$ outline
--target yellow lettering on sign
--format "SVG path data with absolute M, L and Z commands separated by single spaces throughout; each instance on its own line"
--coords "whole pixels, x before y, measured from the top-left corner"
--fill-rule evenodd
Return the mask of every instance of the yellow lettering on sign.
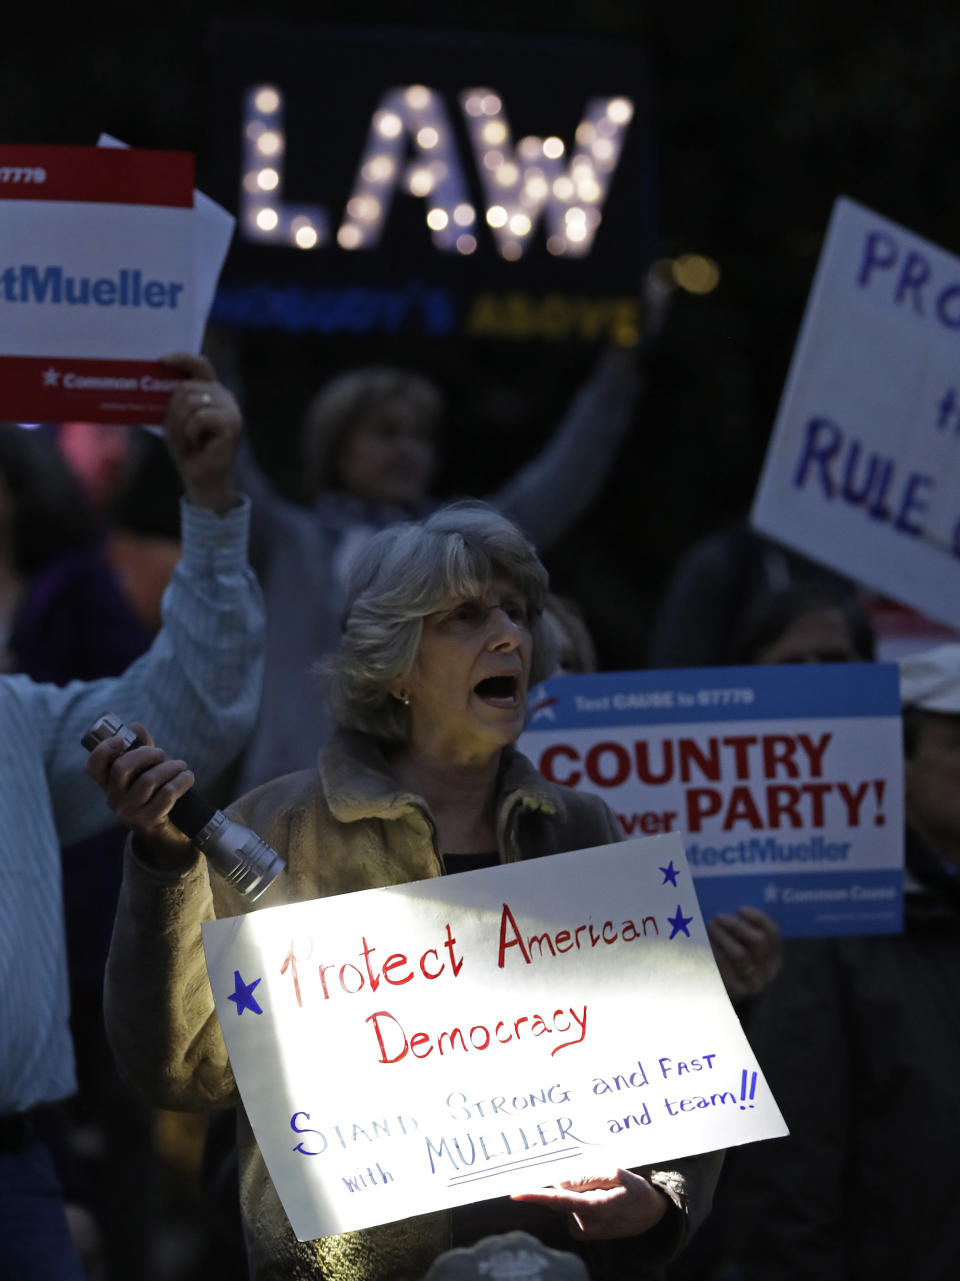
M 605 338 L 623 345 L 633 345 L 638 341 L 639 319 L 636 300 L 631 297 L 601 299 L 555 293 L 539 296 L 515 291 L 502 295 L 483 293 L 476 296 L 466 322 L 466 332 L 469 336 L 514 339 L 540 339 L 551 341 L 583 340 L 593 341 Z

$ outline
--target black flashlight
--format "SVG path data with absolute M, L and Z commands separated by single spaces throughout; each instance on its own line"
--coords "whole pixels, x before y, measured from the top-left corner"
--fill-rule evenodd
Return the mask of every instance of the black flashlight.
M 250 829 L 231 820 L 192 787 L 173 805 L 169 816 L 174 825 L 190 839 L 222 877 L 235 888 L 252 900 L 259 898 L 286 867 L 284 861 L 277 852 Z M 98 718 L 83 735 L 82 746 L 89 751 L 108 738 L 119 734 L 125 744 L 125 751 L 142 744 L 116 714 L 106 713 Z

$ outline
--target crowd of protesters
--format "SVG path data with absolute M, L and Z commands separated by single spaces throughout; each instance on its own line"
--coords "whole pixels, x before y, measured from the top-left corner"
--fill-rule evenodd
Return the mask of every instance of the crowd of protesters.
M 481 505 L 440 506 L 432 494 L 444 413 L 439 389 L 409 370 L 364 367 L 335 377 L 309 404 L 302 443 L 314 498 L 298 504 L 278 494 L 243 443 L 239 405 L 202 357 L 184 357 L 164 431 L 184 492 L 176 568 L 169 539 L 125 559 L 105 523 L 103 491 L 85 464 L 116 442 L 78 424 L 29 432 L 10 424 L 0 430 L 1 855 L 7 889 L 0 910 L 0 1273 L 17 1281 L 192 1281 L 196 1277 L 373 1281 L 481 1275 L 483 1241 L 502 1233 L 542 1261 L 529 1275 L 712 1281 L 890 1278 L 939 1281 L 960 1275 L 954 1119 L 960 1112 L 960 645 L 902 659 L 906 765 L 906 926 L 903 935 L 782 942 L 772 920 L 749 906 L 707 923 L 718 966 L 792 1136 L 720 1154 L 598 1176 L 594 1186 L 439 1216 L 310 1244 L 295 1242 L 241 1110 L 235 1143 L 236 1089 L 202 976 L 199 921 L 241 909 L 169 820 L 170 807 L 195 779 L 227 779 L 234 798 L 272 779 L 234 812 L 283 850 L 299 888 L 278 887 L 265 905 L 617 840 L 615 818 L 594 798 L 561 799 L 515 750 L 529 682 L 553 673 L 594 671 L 599 657 L 577 603 L 548 594 L 542 557 L 598 496 L 636 411 L 640 377 L 636 351 L 607 352 L 542 451 Z M 692 549 L 667 590 L 644 666 L 873 661 L 876 641 L 856 587 L 737 524 Z M 79 737 L 108 708 L 135 724 L 141 745 L 127 753 L 111 738 L 87 759 Z M 510 826 L 518 807 L 565 814 L 562 829 Z M 459 662 L 488 691 L 457 718 Z M 360 825 L 379 853 L 358 880 L 350 855 Z M 310 814 L 310 837 L 290 833 L 292 809 Z M 129 458 L 122 448 L 107 488 L 124 484 Z M 180 1123 L 175 1109 L 227 1111 Z M 103 786 L 120 828 L 87 773 Z M 414 637 L 401 661 L 398 634 Z M 461 543 L 471 555 L 451 570 Z

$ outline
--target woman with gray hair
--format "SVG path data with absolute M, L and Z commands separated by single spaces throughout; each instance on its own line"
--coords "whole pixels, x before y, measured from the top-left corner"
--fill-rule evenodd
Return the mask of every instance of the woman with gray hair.
M 264 784 L 232 807 L 230 815 L 256 831 L 286 859 L 287 870 L 258 901 L 260 907 L 440 876 L 444 873 L 600 845 L 619 839 L 616 819 L 599 798 L 548 783 L 513 746 L 524 726 L 527 689 L 552 669 L 548 636 L 541 617 L 548 574 L 518 528 L 481 503 L 460 503 L 377 535 L 358 557 L 351 572 L 340 650 L 324 668 L 338 732 L 320 752 L 317 767 Z M 237 1104 L 237 1093 L 205 973 L 201 922 L 250 910 L 250 904 L 223 880 L 210 880 L 205 862 L 167 819 L 172 805 L 194 781 L 187 767 L 151 745 L 111 760 L 97 748 L 88 765 L 119 817 L 133 829 L 107 974 L 106 1021 L 114 1050 L 125 1072 L 162 1107 L 192 1109 Z M 574 1242 L 596 1278 L 649 1277 L 680 1248 L 708 1207 L 720 1160 L 714 1156 L 689 1158 L 655 1170 L 609 1172 L 609 1177 L 303 1243 L 294 1237 L 241 1107 L 237 1107 L 241 1202 L 251 1275 L 259 1281 L 314 1278 L 332 1281 L 419 1281 L 439 1252 L 496 1231 L 526 1229 L 550 1244 Z
M 268 617 L 263 700 L 254 733 L 239 763 L 239 787 L 245 791 L 276 775 L 308 766 L 333 730 L 327 704 L 309 674 L 311 663 L 336 651 L 352 560 L 369 538 L 393 523 L 423 518 L 439 506 L 433 490 L 440 464 L 444 402 L 438 386 L 409 370 L 376 366 L 347 371 L 330 380 L 311 401 L 303 423 L 301 469 L 303 503 L 289 501 L 270 484 L 248 449 L 241 457 L 241 484 L 252 501 L 250 556 L 264 590 Z M 590 507 L 604 484 L 619 447 L 633 421 L 640 383 L 637 349 L 615 348 L 605 352 L 543 447 L 531 457 L 521 438 L 509 455 L 510 471 L 488 497 L 493 506 L 518 523 L 541 550 L 550 547 Z

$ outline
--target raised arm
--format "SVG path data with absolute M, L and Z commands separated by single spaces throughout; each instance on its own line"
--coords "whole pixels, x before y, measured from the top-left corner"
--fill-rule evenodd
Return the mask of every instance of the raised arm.
M 105 980 L 105 1019 L 111 1045 L 122 1071 L 157 1105 L 174 1108 L 202 1108 L 229 1103 L 234 1097 L 234 1082 L 206 976 L 201 927 L 215 916 L 206 863 L 169 818 L 171 807 L 196 781 L 184 760 L 167 756 L 140 723 L 130 725 L 142 745 L 125 752 L 120 738 L 106 739 L 91 752 L 86 771 L 103 789 L 108 805 L 131 832 Z
M 251 500 L 250 537 L 250 559 L 255 570 L 262 574 L 268 564 L 273 547 L 286 536 L 291 524 L 302 524 L 306 509 L 282 495 L 261 468 L 248 437 L 244 436 L 240 440 L 236 457 L 238 489 Z
M 648 271 L 641 281 L 640 300 L 643 334 L 640 346 L 611 346 L 601 353 L 588 380 L 579 389 L 568 410 L 541 453 L 487 499 L 517 522 L 542 552 L 578 520 L 598 496 L 608 476 L 624 437 L 633 420 L 642 387 L 641 360 L 660 335 L 670 294 L 655 272 Z
M 236 496 L 234 455 L 241 428 L 240 414 L 230 393 L 215 381 L 210 365 L 200 356 L 170 358 L 187 377 L 172 397 L 165 425 L 166 439 L 183 480 L 185 497 L 181 510 L 183 553 L 164 598 L 162 629 L 147 652 L 119 677 L 60 688 L 36 687 L 30 700 L 34 734 L 39 739 L 60 842 L 70 843 L 101 828 L 109 816 L 98 793 L 84 774 L 86 755 L 79 740 L 94 718 L 106 711 L 149 723 L 175 754 L 188 756 L 201 779 L 218 775 L 243 747 L 256 716 L 262 679 L 264 615 L 259 587 L 246 559 L 249 502 Z
M 633 417 L 640 387 L 635 348 L 611 348 L 602 354 L 588 380 L 581 386 L 568 410 L 541 453 L 519 471 L 496 492 L 488 496 L 488 501 L 521 526 L 541 552 L 555 542 L 587 509 L 599 493 L 609 473 L 613 460 Z

